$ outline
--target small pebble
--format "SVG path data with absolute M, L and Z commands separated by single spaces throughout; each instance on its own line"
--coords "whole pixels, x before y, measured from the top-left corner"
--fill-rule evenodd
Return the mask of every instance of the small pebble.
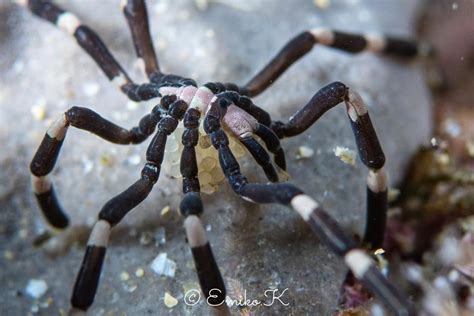
M 169 308 L 172 308 L 178 304 L 178 300 L 170 294 L 167 292 L 165 292 L 164 300 L 164 304 Z
M 174 261 L 167 258 L 167 253 L 160 253 L 153 261 L 150 266 L 153 271 L 159 275 L 161 275 L 173 278 L 175 275 L 176 268 L 176 264 Z
M 41 297 L 47 292 L 48 288 L 47 282 L 41 279 L 30 279 L 25 289 L 25 292 L 31 297 L 35 299 L 37 299 Z
M 170 206 L 166 206 L 162 208 L 161 213 L 160 213 L 162 217 L 166 216 L 169 212 L 170 210 Z
M 135 272 L 135 276 L 138 277 L 143 277 L 144 275 L 144 269 L 140 267 L 141 268 L 138 268 Z
M 123 281 L 125 281 L 129 280 L 130 277 L 128 273 L 126 272 L 122 272 L 120 275 L 120 279 Z
M 305 146 L 300 146 L 298 149 L 296 157 L 298 159 L 310 158 L 311 157 L 314 155 L 314 150 L 309 147 Z

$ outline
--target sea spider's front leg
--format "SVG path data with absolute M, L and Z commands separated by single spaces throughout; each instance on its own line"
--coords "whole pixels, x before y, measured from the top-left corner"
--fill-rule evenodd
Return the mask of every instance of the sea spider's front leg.
M 94 226 L 89 239 L 84 257 L 75 283 L 71 300 L 72 309 L 86 310 L 92 305 L 98 285 L 107 245 L 111 228 L 119 223 L 125 215 L 145 199 L 151 191 L 154 185 L 158 180 L 163 159 L 167 137 L 176 129 L 179 121 L 183 116 L 188 105 L 183 101 L 178 100 L 171 104 L 167 113 L 159 122 L 157 127 L 157 131 L 150 144 L 147 150 L 146 157 L 147 162 L 142 170 L 140 179 L 124 191 L 107 202 L 103 207 L 98 216 L 98 220 Z
M 95 112 L 87 108 L 81 107 L 72 107 L 60 116 L 51 126 L 46 133 L 30 165 L 33 189 L 39 205 L 43 213 L 49 224 L 56 228 L 67 228 L 69 221 L 58 200 L 51 182 L 49 176 L 55 165 L 67 132 L 68 127 L 72 126 L 82 130 L 88 131 L 110 142 L 117 144 L 135 144 L 143 141 L 154 132 L 156 125 L 161 118 L 161 113 L 158 107 L 141 119 L 139 125 L 129 130 L 123 128 L 103 118 Z

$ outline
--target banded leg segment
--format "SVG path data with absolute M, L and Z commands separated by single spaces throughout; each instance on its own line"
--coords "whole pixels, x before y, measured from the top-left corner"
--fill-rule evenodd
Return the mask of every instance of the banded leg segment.
M 150 114 L 142 118 L 138 126 L 128 130 L 118 126 L 102 117 L 90 109 L 81 107 L 72 107 L 58 118 L 50 127 L 44 137 L 30 165 L 30 169 L 32 178 L 32 186 L 39 205 L 42 212 L 49 223 L 56 228 L 64 228 L 68 226 L 69 220 L 59 202 L 49 176 L 55 165 L 68 128 L 70 125 L 83 130 L 89 131 L 102 138 L 113 143 L 120 144 L 140 143 L 153 133 L 156 125 L 161 118 L 161 114 L 156 107 Z
M 199 139 L 199 124 L 200 112 L 194 108 L 187 109 L 184 119 L 184 124 L 185 130 L 182 137 L 182 142 L 184 146 L 180 163 L 180 168 L 183 179 L 183 193 L 185 194 L 180 206 L 181 213 L 185 219 L 184 224 L 188 241 L 192 252 L 196 270 L 202 291 L 212 305 L 221 305 L 216 308 L 223 312 L 227 312 L 227 307 L 225 303 L 226 291 L 223 280 L 212 251 L 210 244 L 207 239 L 204 227 L 199 216 L 203 213 L 202 201 L 199 193 L 200 189 L 195 149 Z
M 274 122 L 272 128 L 280 138 L 294 136 L 302 133 L 311 126 L 326 112 L 340 103 L 344 101 L 355 139 L 360 159 L 369 170 L 367 190 L 367 221 L 364 242 L 368 244 L 371 249 L 376 249 L 382 247 L 386 223 L 387 209 L 387 176 L 384 168 L 385 161 L 385 157 L 369 115 L 367 107 L 360 96 L 340 82 L 335 82 L 326 86 L 316 93 L 306 105 L 292 116 L 288 123 Z
M 227 102 L 216 102 L 212 104 L 205 121 L 204 128 L 211 138 L 213 146 L 218 150 L 220 163 L 226 177 L 235 192 L 248 200 L 258 203 L 277 203 L 290 206 L 304 219 L 323 242 L 334 252 L 343 258 L 347 265 L 357 278 L 361 280 L 369 289 L 397 315 L 414 315 L 414 311 L 406 298 L 393 287 L 377 268 L 375 262 L 361 249 L 356 248 L 356 242 L 348 236 L 336 221 L 325 211 L 319 205 L 315 200 L 304 194 L 302 190 L 290 184 L 249 184 L 246 177 L 241 174 L 239 165 L 228 145 L 228 139 L 220 126 L 219 117 L 225 114 Z
M 319 44 L 338 49 L 351 53 L 358 53 L 366 50 L 378 53 L 390 54 L 405 57 L 415 57 L 419 52 L 418 46 L 412 41 L 391 37 L 386 37 L 375 33 L 363 35 L 359 35 L 334 31 L 320 28 L 303 32 L 298 35 L 289 41 L 265 67 L 259 72 L 243 87 L 238 89 L 244 94 L 252 97 L 258 95 L 271 85 L 282 74 L 294 63 L 310 51 L 315 44 Z
M 145 71 L 150 80 L 154 76 L 161 74 L 151 38 L 147 10 L 145 2 L 142 0 L 127 0 L 127 1 L 123 8 L 123 12 L 126 18 L 130 28 L 137 57 L 144 61 Z
M 147 100 L 159 96 L 157 85 L 149 84 L 139 85 L 134 83 L 130 78 L 126 72 L 115 59 L 97 33 L 87 26 L 82 24 L 78 17 L 73 14 L 62 9 L 49 1 L 43 0 L 26 0 L 25 2 L 34 14 L 54 24 L 58 27 L 64 30 L 75 38 L 77 42 L 97 64 L 108 78 L 108 79 L 117 84 L 120 89 L 130 98 L 136 101 Z
M 72 307 L 81 310 L 87 310 L 92 305 L 98 285 L 102 266 L 105 255 L 110 229 L 121 221 L 129 211 L 133 209 L 147 197 L 158 180 L 163 159 L 167 136 L 175 130 L 179 121 L 185 113 L 187 106 L 183 101 L 175 101 L 169 108 L 167 114 L 159 121 L 157 131 L 147 150 L 146 156 L 147 162 L 142 170 L 140 179 L 124 191 L 107 202 L 99 213 L 98 220 L 93 229 L 88 243 L 81 267 L 77 276 L 71 300 Z

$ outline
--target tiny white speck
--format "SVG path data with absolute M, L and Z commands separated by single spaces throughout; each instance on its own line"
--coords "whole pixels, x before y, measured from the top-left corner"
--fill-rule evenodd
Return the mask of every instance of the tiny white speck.
M 130 277 L 128 273 L 126 272 L 122 272 L 120 275 L 120 277 L 121 281 L 125 281 L 129 280 Z
M 298 159 L 309 158 L 313 156 L 314 155 L 314 151 L 312 148 L 305 146 L 300 146 L 298 149 L 296 157 Z
M 319 8 L 322 9 L 327 9 L 330 5 L 330 0 L 313 0 L 314 5 Z
M 130 293 L 133 292 L 137 289 L 137 285 L 135 284 L 131 284 L 125 283 L 124 285 L 123 283 L 123 288 L 125 291 Z
M 93 170 L 94 164 L 91 160 L 86 157 L 82 157 L 83 171 L 84 174 L 88 174 L 89 173 Z
M 142 268 L 138 268 L 135 272 L 135 276 L 138 277 L 143 277 L 144 275 L 144 269 Z
M 356 155 L 355 151 L 345 147 L 337 146 L 333 149 L 335 156 L 339 157 L 341 161 L 342 161 L 347 164 L 354 165 L 355 165 L 355 159 Z
M 128 101 L 126 104 L 127 109 L 132 111 L 137 109 L 138 107 L 138 102 L 132 101 Z
M 38 313 L 39 311 L 39 305 L 35 303 L 30 307 L 30 312 L 34 314 Z
M 452 10 L 457 10 L 459 6 L 457 2 L 453 2 L 452 6 Z
M 155 245 L 158 246 L 164 245 L 166 242 L 166 232 L 164 227 L 159 227 L 156 232 L 154 237 L 155 239 Z
M 46 113 L 46 102 L 44 99 L 40 99 L 37 104 L 31 107 L 31 110 L 30 108 L 31 113 L 36 120 L 41 121 L 45 119 Z
M 214 38 L 215 34 L 214 30 L 212 29 L 208 29 L 207 31 L 206 29 L 205 36 L 208 38 Z
M 168 6 L 167 2 L 163 1 L 159 1 L 154 7 L 155 12 L 158 14 L 163 14 L 167 12 L 168 12 Z
M 445 133 L 446 133 L 452 137 L 457 137 L 461 135 L 462 129 L 458 122 L 455 120 L 451 118 L 447 118 L 442 124 L 442 127 Z
M 132 155 L 132 156 L 128 158 L 128 163 L 131 165 L 136 165 L 140 164 L 141 160 L 141 159 L 140 155 L 139 155 L 135 154 L 137 155 Z
M 86 96 L 91 97 L 95 96 L 99 93 L 100 89 L 100 85 L 96 82 L 86 82 L 88 83 L 84 83 L 82 88 L 83 92 Z
M 25 290 L 27 294 L 31 297 L 35 299 L 37 299 L 41 297 L 47 292 L 48 288 L 46 281 L 39 279 L 30 279 L 27 285 Z

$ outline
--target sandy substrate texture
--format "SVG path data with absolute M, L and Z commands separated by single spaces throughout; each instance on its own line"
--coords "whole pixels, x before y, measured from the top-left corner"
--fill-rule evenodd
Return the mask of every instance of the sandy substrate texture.
M 54 315 L 67 310 L 71 290 L 84 250 L 83 240 L 63 254 L 52 258 L 42 249 L 33 248 L 32 241 L 45 227 L 29 185 L 28 165 L 50 121 L 72 105 L 87 106 L 124 127 L 133 127 L 154 103 L 133 105 L 109 83 L 93 62 L 68 35 L 13 4 L 2 1 L 0 8 L 0 193 L 0 279 L 0 315 L 24 315 L 32 311 L 42 315 Z M 199 9 L 193 1 L 150 1 L 149 6 L 153 37 L 161 65 L 165 71 L 193 77 L 202 84 L 208 81 L 231 81 L 243 83 L 272 57 L 289 38 L 308 28 L 326 26 L 354 32 L 378 31 L 401 36 L 412 36 L 417 9 L 414 1 L 331 1 L 328 8 L 315 6 L 312 1 L 285 1 L 263 0 L 244 4 L 240 1 L 211 2 L 206 9 Z M 265 301 L 264 291 L 273 287 L 281 292 L 288 287 L 282 298 L 288 305 L 258 306 L 250 309 L 258 314 L 293 314 L 316 313 L 325 316 L 335 311 L 340 284 L 345 274 L 345 266 L 311 232 L 297 215 L 285 207 L 273 206 L 259 207 L 240 200 L 224 184 L 217 194 L 204 196 L 205 212 L 203 219 L 208 225 L 208 234 L 231 296 L 237 298 L 246 291 L 247 298 Z M 149 198 L 126 217 L 112 235 L 97 296 L 90 315 L 204 314 L 209 310 L 204 301 L 190 307 L 183 302 L 185 290 L 198 287 L 190 252 L 186 243 L 181 219 L 175 213 L 180 200 L 181 180 L 170 177 L 169 166 L 165 163 L 159 181 Z M 388 167 L 393 179 L 398 179 L 411 152 L 430 135 L 431 114 L 428 95 L 417 65 L 366 54 L 353 56 L 318 46 L 255 101 L 278 119 L 286 119 L 301 106 L 322 86 L 338 79 L 360 92 L 367 102 L 388 158 Z M 350 233 L 361 234 L 364 224 L 366 170 L 357 158 L 355 166 L 344 164 L 332 152 L 337 145 L 356 150 L 344 105 L 326 115 L 305 134 L 283 142 L 287 156 L 291 180 L 317 199 Z M 111 145 L 87 133 L 70 129 L 53 176 L 59 196 L 75 225 L 91 225 L 103 204 L 138 178 L 147 144 L 131 147 Z M 98 32 L 121 63 L 137 81 L 145 80 L 135 63 L 133 48 L 126 23 L 119 10 L 118 1 L 80 1 L 63 4 Z M 163 251 L 177 266 L 174 278 L 158 276 L 148 266 Z M 25 293 L 25 287 L 30 279 L 43 279 L 48 285 L 47 293 L 35 301 Z M 242 160 L 242 168 L 251 180 L 264 181 L 262 173 L 251 160 Z M 302 145 L 313 147 L 315 155 L 308 159 L 296 159 L 297 148 Z M 166 291 L 177 298 L 179 303 L 171 309 L 165 306 L 163 298 Z M 156 246 L 154 235 L 166 234 L 166 242 Z M 171 215 L 160 216 L 161 208 L 170 205 Z M 142 277 L 134 275 L 138 268 L 145 270 Z

